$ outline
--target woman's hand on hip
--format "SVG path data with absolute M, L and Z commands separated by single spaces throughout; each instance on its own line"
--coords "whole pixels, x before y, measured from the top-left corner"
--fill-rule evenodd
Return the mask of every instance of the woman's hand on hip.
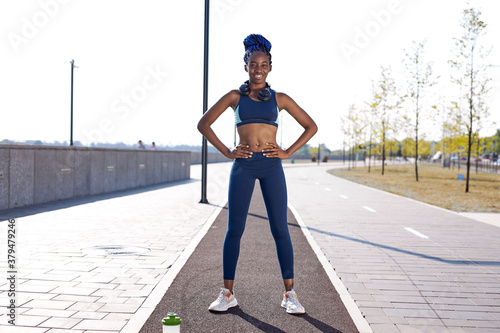
M 248 158 L 252 156 L 252 152 L 248 149 L 251 148 L 247 145 L 239 144 L 241 145 L 238 145 L 230 151 L 229 155 L 227 157 L 231 159 L 242 158 Z
M 263 149 L 262 151 L 266 157 L 273 158 L 277 158 L 284 159 L 289 157 L 287 152 L 277 145 L 278 144 L 272 143 L 266 143 L 267 148 Z

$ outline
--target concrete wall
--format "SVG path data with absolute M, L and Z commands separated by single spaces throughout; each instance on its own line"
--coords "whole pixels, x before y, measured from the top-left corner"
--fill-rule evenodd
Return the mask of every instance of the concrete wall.
M 208 163 L 228 162 L 232 161 L 220 153 L 218 152 L 209 152 L 207 158 L 208 156 Z M 192 165 L 197 164 L 201 164 L 202 156 L 201 152 L 191 152 L 191 163 Z
M 177 151 L 125 150 L 97 148 L 70 147 L 21 146 L 0 145 L 0 210 L 71 198 L 105 193 L 138 187 L 181 180 L 190 178 L 191 152 Z

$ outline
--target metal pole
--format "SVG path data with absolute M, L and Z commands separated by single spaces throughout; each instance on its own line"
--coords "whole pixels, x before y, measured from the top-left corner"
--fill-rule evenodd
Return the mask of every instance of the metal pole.
M 318 158 L 317 162 L 319 166 L 320 165 L 320 161 L 321 155 L 320 157 L 321 152 L 320 149 L 321 145 L 320 140 L 320 134 L 318 129 Z
M 70 63 L 71 63 L 71 106 L 70 111 L 71 109 L 70 122 L 70 146 L 73 146 L 73 80 L 74 64 L 74 60 L 72 59 Z
M 318 157 L 317 164 L 320 165 L 320 161 L 321 155 L 320 157 L 321 153 L 320 148 L 321 144 L 319 142 L 318 147 Z
M 205 0 L 205 11 L 204 38 L 204 64 L 203 87 L 203 113 L 207 112 L 208 106 L 208 73 L 209 39 L 209 8 L 210 4 L 209 0 Z M 201 198 L 200 203 L 208 203 L 207 196 L 207 141 L 204 136 L 202 139 L 202 179 Z

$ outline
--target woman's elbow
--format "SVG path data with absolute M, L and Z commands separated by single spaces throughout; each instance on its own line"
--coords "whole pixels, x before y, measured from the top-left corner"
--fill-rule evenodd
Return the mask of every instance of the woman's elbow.
M 317 133 L 318 129 L 318 128 L 317 124 L 313 121 L 308 127 L 311 132 L 313 135 Z
M 206 127 L 206 125 L 203 119 L 198 122 L 197 127 L 198 131 L 202 134 L 204 134 Z

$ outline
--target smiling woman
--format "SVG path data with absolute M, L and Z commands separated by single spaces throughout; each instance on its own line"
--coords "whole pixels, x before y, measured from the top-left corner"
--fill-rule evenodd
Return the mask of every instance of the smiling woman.
M 243 234 L 250 203 L 256 180 L 259 180 L 262 193 L 265 202 L 272 234 L 275 242 L 285 290 L 281 306 L 286 308 L 287 313 L 296 314 L 305 313 L 305 309 L 299 302 L 293 287 L 294 271 L 293 250 L 287 223 L 287 191 L 281 160 L 290 156 L 307 142 L 317 132 L 317 126 L 307 113 L 294 102 L 290 97 L 283 93 L 278 93 L 271 89 L 266 80 L 272 69 L 270 49 L 272 44 L 261 35 L 252 34 L 245 38 L 244 68 L 248 75 L 248 80 L 237 90 L 233 90 L 226 94 L 211 108 L 207 111 L 199 122 L 198 128 L 211 144 L 227 157 L 234 160 L 230 176 L 228 205 L 229 217 L 223 249 L 223 273 L 224 285 L 217 300 L 210 305 L 209 311 L 225 311 L 238 304 L 234 295 L 233 286 L 240 247 L 240 241 Z M 240 141 L 234 149 L 227 148 L 210 127 L 229 107 L 233 108 Z M 278 125 L 278 113 L 284 109 L 303 127 L 303 133 L 289 148 L 284 150 L 277 144 L 276 137 Z

